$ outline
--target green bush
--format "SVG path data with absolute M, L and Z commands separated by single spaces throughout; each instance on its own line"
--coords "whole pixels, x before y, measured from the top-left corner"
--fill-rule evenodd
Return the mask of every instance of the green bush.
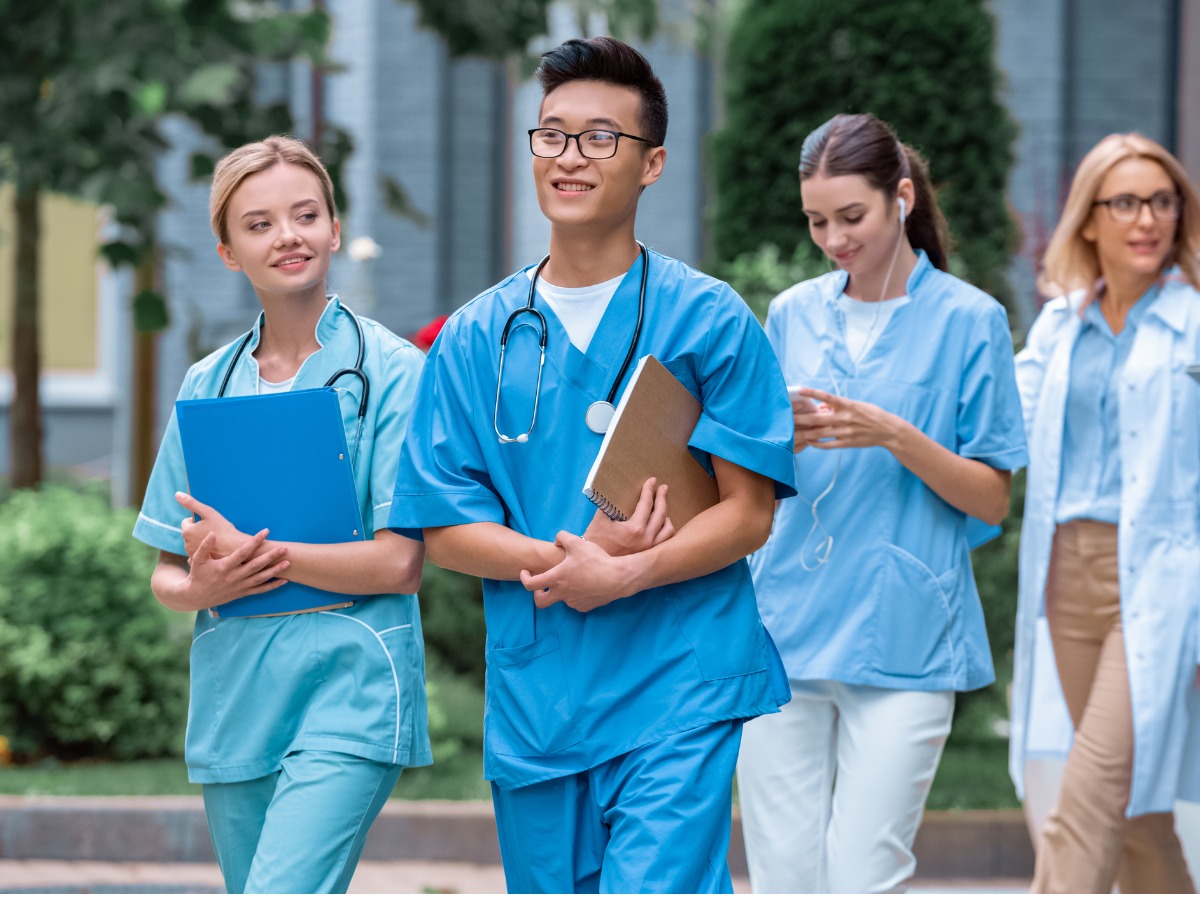
M 798 283 L 818 276 L 829 271 L 829 265 L 806 238 L 798 244 L 789 259 L 785 259 L 777 245 L 766 244 L 752 251 L 741 254 L 728 264 L 717 267 L 715 275 L 728 283 L 740 294 L 761 322 L 765 322 L 770 301 L 781 292 Z
M 997 98 L 1001 80 L 994 65 L 993 20 L 982 0 L 746 0 L 729 36 L 726 79 L 726 128 L 713 139 L 716 204 L 714 235 L 719 266 L 770 243 L 787 249 L 807 240 L 798 194 L 798 161 L 804 136 L 839 112 L 873 112 L 894 126 L 902 140 L 918 148 L 929 159 L 932 176 L 958 246 L 968 280 L 1005 302 L 1009 298 L 1004 271 L 1017 234 L 1004 198 L 1016 128 Z
M 47 485 L 39 492 L 15 492 L 0 508 L 0 731 L 18 756 L 101 757 L 130 760 L 179 753 L 186 718 L 189 621 L 162 608 L 150 594 L 149 579 L 157 554 L 129 536 L 136 514 L 111 508 L 102 490 Z
M 444 663 L 450 672 L 468 676 L 481 688 L 484 682 L 486 633 L 481 582 L 479 578 L 440 568 L 430 563 L 425 563 L 419 596 L 423 631 L 428 655 Z

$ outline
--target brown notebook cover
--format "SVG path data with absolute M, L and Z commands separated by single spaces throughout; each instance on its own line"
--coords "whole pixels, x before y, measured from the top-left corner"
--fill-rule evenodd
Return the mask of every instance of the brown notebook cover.
M 643 483 L 652 476 L 669 486 L 667 498 L 668 515 L 677 530 L 700 512 L 716 504 L 719 498 L 717 483 L 689 451 L 688 443 L 701 414 L 701 403 L 656 359 L 649 354 L 641 359 L 617 408 L 600 450 L 584 485 L 583 493 L 613 520 L 626 521 L 635 510 Z

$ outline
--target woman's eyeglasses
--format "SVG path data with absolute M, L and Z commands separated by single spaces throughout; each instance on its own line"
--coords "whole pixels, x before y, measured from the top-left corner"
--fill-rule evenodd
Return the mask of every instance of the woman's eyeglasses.
M 1094 201 L 1094 206 L 1106 206 L 1113 220 L 1124 223 L 1131 223 L 1137 220 L 1141 213 L 1142 205 L 1148 205 L 1155 220 L 1166 222 L 1176 220 L 1180 217 L 1182 206 L 1182 195 L 1161 190 L 1147 198 L 1132 194 L 1121 194 L 1110 198 Z

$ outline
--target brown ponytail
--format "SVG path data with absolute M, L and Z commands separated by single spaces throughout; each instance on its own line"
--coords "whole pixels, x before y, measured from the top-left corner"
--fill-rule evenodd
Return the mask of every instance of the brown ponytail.
M 938 205 L 926 162 L 917 151 L 899 140 L 890 126 L 872 114 L 838 114 L 816 129 L 805 140 L 801 150 L 800 177 L 805 180 L 820 172 L 828 176 L 862 175 L 874 189 L 882 191 L 889 200 L 895 198 L 900 178 L 909 177 L 914 184 L 915 208 L 906 216 L 906 234 L 913 248 L 925 251 L 932 265 L 941 270 L 947 270 L 949 241 L 946 221 Z

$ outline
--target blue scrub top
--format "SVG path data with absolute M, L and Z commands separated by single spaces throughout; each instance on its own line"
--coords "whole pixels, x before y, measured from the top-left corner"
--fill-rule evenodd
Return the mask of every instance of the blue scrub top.
M 484 580 L 487 650 L 484 776 L 507 789 L 579 772 L 638 747 L 701 725 L 777 711 L 790 694 L 778 654 L 759 618 L 746 563 L 741 561 L 707 576 L 651 590 L 582 614 L 561 603 L 540 611 L 520 582 Z M 602 439 L 584 425 L 587 405 L 606 396 L 634 334 L 641 268 L 635 261 L 609 304 L 586 354 L 575 348 L 548 303 L 537 302 L 550 330 L 536 424 L 527 443 L 500 444 L 493 428 L 500 334 L 511 312 L 526 303 L 530 281 L 523 270 L 481 295 L 451 317 L 431 351 L 414 403 L 412 428 L 403 448 L 389 525 L 404 535 L 420 537 L 422 528 L 491 521 L 550 542 L 560 530 L 582 534 L 596 510 L 581 490 Z M 706 466 L 712 454 L 774 479 L 779 498 L 794 493 L 790 446 L 793 428 L 784 383 L 761 327 L 729 286 L 652 251 L 642 332 L 636 355 L 654 354 L 700 399 L 704 411 L 689 444 Z M 532 416 L 538 361 L 538 336 L 522 327 L 509 336 L 499 414 L 499 431 L 512 435 L 525 432 Z
M 197 613 L 191 655 L 191 691 L 185 753 L 191 782 L 218 783 L 251 780 L 277 771 L 285 754 L 301 750 L 329 750 L 408 767 L 431 764 L 424 679 L 423 641 L 416 595 L 379 595 L 345 609 L 270 618 L 214 618 L 206 609 Z M 375 531 L 386 527 L 397 460 L 423 358 L 416 348 L 373 321 L 360 317 L 365 339 L 364 369 L 372 385 L 354 474 L 363 518 Z M 161 550 L 185 556 L 180 524 L 188 513 L 173 499 L 176 491 L 187 491 L 187 480 L 174 412 L 168 423 L 133 536 Z M 315 330 L 320 348 L 302 364 L 291 389 L 320 388 L 335 370 L 354 364 L 358 348 L 357 334 L 348 312 L 332 296 Z M 215 398 L 241 337 L 192 366 L 186 375 L 178 399 Z M 259 374 L 253 351 L 260 339 L 257 321 L 250 343 L 235 367 L 225 396 L 257 394 Z M 346 376 L 337 383 L 348 446 L 353 453 L 361 388 L 357 379 Z
M 885 448 L 830 451 L 808 448 L 793 457 L 799 496 L 779 505 L 771 539 L 750 561 L 762 616 L 783 655 L 791 679 L 822 679 L 894 689 L 972 690 L 994 679 L 983 615 L 969 558 L 968 517 L 939 498 Z M 981 291 L 938 269 L 921 252 L 906 289 L 913 301 L 899 308 L 856 368 L 848 353 L 838 300 L 848 276 L 840 270 L 794 286 L 772 301 L 766 328 L 789 385 L 809 386 L 874 404 L 908 420 L 947 449 L 1007 471 L 1027 464 L 1021 409 L 1014 377 L 1012 341 L 1003 307 Z M 812 503 L 836 477 L 836 484 L 816 509 L 822 527 L 813 533 Z M 816 567 L 820 541 L 828 534 L 834 539 L 827 563 Z

